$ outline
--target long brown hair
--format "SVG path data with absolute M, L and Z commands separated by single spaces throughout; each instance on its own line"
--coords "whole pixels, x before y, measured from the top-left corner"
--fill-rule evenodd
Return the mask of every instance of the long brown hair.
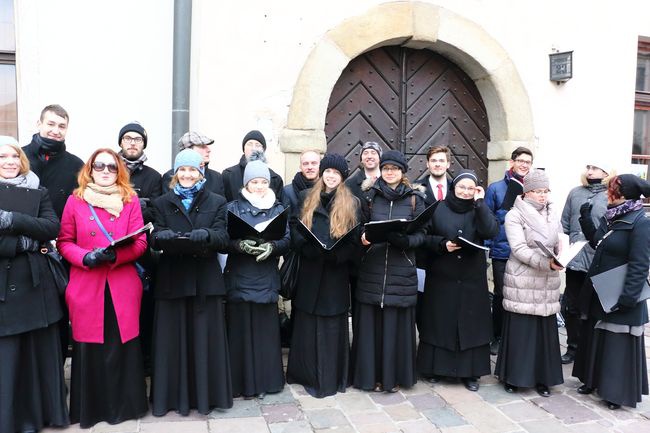
M 91 176 L 92 166 L 98 154 L 103 153 L 109 153 L 113 158 L 117 167 L 117 172 L 116 185 L 120 193 L 123 203 L 129 203 L 136 194 L 130 183 L 130 178 L 128 170 L 122 159 L 114 150 L 107 148 L 101 148 L 96 150 L 86 162 L 80 171 L 77 180 L 79 187 L 73 192 L 76 197 L 83 199 L 84 192 L 88 184 L 94 182 Z
M 357 219 L 359 203 L 357 199 L 343 181 L 336 187 L 336 193 L 333 199 L 332 209 L 329 216 L 330 222 L 330 238 L 337 239 L 343 236 L 357 224 Z M 324 183 L 321 177 L 312 188 L 308 195 L 306 196 L 301 213 L 301 220 L 311 231 L 313 220 L 313 215 L 315 210 L 320 204 L 320 196 L 325 187 Z

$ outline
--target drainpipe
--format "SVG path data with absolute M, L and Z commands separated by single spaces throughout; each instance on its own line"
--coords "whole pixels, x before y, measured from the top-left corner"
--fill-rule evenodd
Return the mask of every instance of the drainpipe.
M 173 56 L 173 69 L 172 86 L 173 90 L 172 101 L 172 126 L 171 149 L 172 163 L 178 151 L 177 143 L 181 136 L 189 130 L 190 71 L 191 61 L 192 0 L 174 0 Z

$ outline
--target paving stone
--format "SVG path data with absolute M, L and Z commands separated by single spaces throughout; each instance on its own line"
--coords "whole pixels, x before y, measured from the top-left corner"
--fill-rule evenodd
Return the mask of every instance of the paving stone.
M 304 411 L 304 414 L 314 428 L 317 429 L 330 428 L 340 426 L 345 426 L 349 425 L 349 422 L 341 411 L 337 409 L 318 409 L 316 410 L 312 410 Z
M 520 393 L 514 393 L 510 394 L 505 391 L 502 384 L 497 384 L 493 385 L 489 385 L 481 386 L 477 392 L 480 397 L 487 402 L 493 404 L 498 405 L 517 401 L 521 401 L 522 398 Z
M 237 399 L 233 401 L 233 407 L 229 409 L 215 409 L 210 413 L 209 418 L 215 419 L 230 418 L 260 417 L 261 415 L 260 405 L 257 399 L 246 400 L 242 399 Z
M 403 403 L 403 404 L 387 406 L 382 409 L 389 415 L 392 420 L 397 422 L 402 421 L 414 420 L 421 418 L 421 414 L 416 410 L 411 405 L 407 403 Z
M 473 402 L 461 403 L 454 405 L 454 408 L 466 421 L 475 426 L 482 432 L 487 433 L 498 433 L 518 430 L 519 428 L 494 407 L 483 401 Z
M 431 392 L 431 388 L 432 388 L 430 384 L 424 381 L 420 380 L 415 385 L 410 388 L 402 388 L 400 392 L 405 396 L 415 395 L 424 393 Z
M 401 422 L 397 423 L 397 425 L 403 433 L 437 433 L 440 431 L 427 419 L 418 419 L 420 420 Z
M 140 432 L 143 433 L 208 433 L 208 422 L 204 421 L 189 421 L 181 423 L 172 421 L 173 422 L 158 422 L 141 424 Z M 225 430 L 220 433 L 227 433 Z
M 391 423 L 391 419 L 386 413 L 378 411 L 369 412 L 353 414 L 348 417 L 353 426 L 357 428 L 362 425 L 369 424 L 387 423 Z
M 422 411 L 423 415 L 432 422 L 435 426 L 440 428 L 445 427 L 453 427 L 468 424 L 462 416 L 452 408 L 448 406 L 444 406 L 444 407 L 429 409 Z
M 631 424 L 627 424 L 623 426 L 617 427 L 622 433 L 650 433 L 650 420 L 643 420 Z
M 581 404 L 577 401 L 567 396 L 555 394 L 548 398 L 540 397 L 530 400 L 538 406 L 550 413 L 555 417 L 567 424 L 572 424 L 595 420 L 602 418 L 597 413 Z
M 302 385 L 296 384 L 290 384 L 292 385 L 288 385 L 288 386 L 292 393 L 293 394 L 297 397 L 304 396 L 309 396 L 309 395 Z
M 279 393 L 267 394 L 264 399 L 258 400 L 259 404 L 264 405 L 268 405 L 286 403 L 292 403 L 296 401 L 296 399 L 293 395 L 291 389 L 286 385 L 283 390 Z
M 261 406 L 262 415 L 268 424 L 283 422 L 298 421 L 304 419 L 303 413 L 296 404 L 288 403 L 289 404 L 267 405 Z
M 204 415 L 195 410 L 191 410 L 189 415 L 184 416 L 174 411 L 170 411 L 162 417 L 157 417 L 149 413 L 144 417 L 140 419 L 140 423 L 161 422 L 173 422 L 196 421 L 205 421 L 208 419 L 208 415 Z
M 426 394 L 412 395 L 407 398 L 416 409 L 420 410 L 436 408 L 442 407 L 446 405 L 446 402 L 440 397 L 430 392 Z
M 545 420 L 540 420 L 521 423 L 520 426 L 529 433 L 574 433 L 574 431 L 565 426 L 559 421 L 553 418 Z
M 317 433 L 358 433 L 354 428 L 348 425 L 349 426 L 339 426 L 330 428 L 313 430 Z
M 445 428 L 441 428 L 440 431 L 442 433 L 480 433 L 480 429 L 479 431 L 475 426 L 471 425 L 465 425 L 463 426 L 449 427 Z
M 527 421 L 549 419 L 550 414 L 532 403 L 528 401 L 521 401 L 499 406 L 498 409 L 515 422 L 522 422 Z
M 302 409 L 305 410 L 319 409 L 328 408 L 333 408 L 338 406 L 338 403 L 334 396 L 331 396 L 323 398 L 316 398 L 309 396 L 305 397 L 298 397 L 297 401 Z
M 399 392 L 391 393 L 387 392 L 379 393 L 374 392 L 370 394 L 371 399 L 377 404 L 382 405 L 389 405 L 402 403 L 405 399 L 403 395 Z
M 346 394 L 337 394 L 335 398 L 341 408 L 346 414 L 350 414 L 364 411 L 375 410 L 376 406 L 367 394 L 356 393 L 352 394 Z
M 468 391 L 463 385 L 457 384 L 447 385 L 438 386 L 434 388 L 434 392 L 436 393 L 449 404 L 452 405 L 456 403 L 471 401 L 481 401 L 481 397 L 475 392 Z
M 269 430 L 263 417 L 234 418 L 213 419 L 208 421 L 210 432 L 229 433 L 269 433 Z
M 401 433 L 399 427 L 390 422 L 388 423 L 382 423 L 368 424 L 357 426 L 356 427 L 359 433 Z
M 309 422 L 303 419 L 304 420 L 280 423 L 276 423 L 269 425 L 270 433 L 312 433 L 313 431 Z
M 573 432 L 578 433 L 608 433 L 612 431 L 611 425 L 608 427 L 601 425 L 597 422 L 592 422 L 588 423 L 584 423 L 572 425 L 569 427 Z
M 64 429 L 56 428 L 46 428 L 42 430 L 39 431 L 42 433 L 59 433 L 63 432 L 68 433 L 87 433 L 91 430 L 79 428 L 79 424 L 75 424 Z
M 101 422 L 97 424 L 93 427 L 93 433 L 133 433 L 138 432 L 138 420 L 129 420 L 124 422 L 117 424 L 112 425 L 105 422 Z

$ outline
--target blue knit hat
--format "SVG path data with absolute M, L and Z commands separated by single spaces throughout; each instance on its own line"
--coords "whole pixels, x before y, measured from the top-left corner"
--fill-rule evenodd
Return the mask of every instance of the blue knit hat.
M 176 173 L 180 167 L 184 166 L 188 166 L 193 167 L 200 171 L 202 175 L 205 175 L 205 169 L 202 165 L 203 161 L 203 156 L 197 152 L 191 149 L 185 149 L 180 152 L 177 155 L 174 162 L 174 173 Z

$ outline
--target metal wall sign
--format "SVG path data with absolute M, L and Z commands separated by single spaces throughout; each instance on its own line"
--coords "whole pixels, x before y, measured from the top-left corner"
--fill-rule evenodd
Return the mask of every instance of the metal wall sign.
M 550 80 L 560 83 L 561 82 L 565 82 L 572 78 L 572 58 L 573 50 L 568 52 L 555 53 L 549 54 L 550 68 Z

